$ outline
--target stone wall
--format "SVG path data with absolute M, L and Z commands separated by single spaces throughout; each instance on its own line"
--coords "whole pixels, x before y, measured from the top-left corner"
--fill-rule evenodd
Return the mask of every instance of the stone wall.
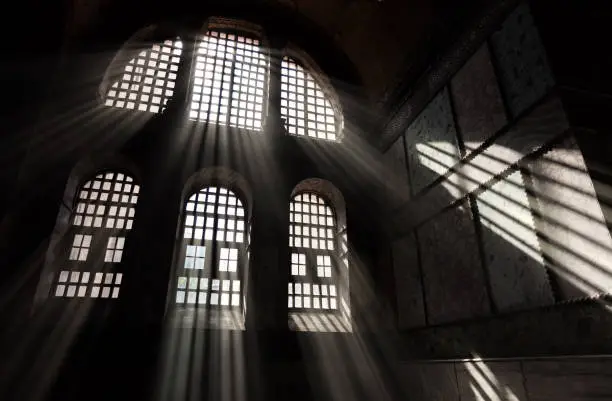
M 409 200 L 391 210 L 388 229 L 393 242 L 393 261 L 397 282 L 399 327 L 406 328 L 456 321 L 550 305 L 556 300 L 567 300 L 609 292 L 612 240 L 583 157 L 577 146 L 561 99 L 552 91 L 554 79 L 528 5 L 523 3 L 518 6 L 437 95 L 386 153 L 386 159 L 396 159 L 397 148 L 405 146 L 407 157 L 407 175 L 394 169 L 394 177 L 404 177 L 412 195 Z
M 401 366 L 401 376 L 410 379 L 404 381 L 406 395 L 412 400 L 449 400 L 470 401 L 474 400 L 499 401 L 521 401 L 608 400 L 612 395 L 612 360 L 608 358 L 586 358 L 580 359 L 560 358 L 558 359 L 512 360 L 471 360 L 455 362 L 423 363 L 407 363 Z
M 587 169 L 584 158 L 573 137 L 568 137 L 541 157 L 525 164 L 529 174 L 530 189 L 535 199 L 534 206 L 536 213 L 536 226 L 541 238 L 543 256 L 546 260 L 554 280 L 560 301 L 612 292 L 612 238 L 592 180 Z
M 409 165 L 412 193 L 417 194 L 431 184 L 435 179 L 444 174 L 457 163 L 459 156 L 456 133 L 449 96 L 449 91 L 445 87 L 431 102 L 407 130 L 405 136 Z
M 522 3 L 510 14 L 499 30 L 491 36 L 491 47 L 498 66 L 497 71 L 508 108 L 512 117 L 516 117 L 536 102 L 540 98 L 555 84 L 538 31 L 536 27 L 529 7 L 526 3 Z

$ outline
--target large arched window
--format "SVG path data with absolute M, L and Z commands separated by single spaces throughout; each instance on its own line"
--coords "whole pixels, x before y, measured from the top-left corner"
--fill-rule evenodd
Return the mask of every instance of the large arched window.
M 336 217 L 332 209 L 326 201 L 319 195 L 311 192 L 304 192 L 295 195 L 290 204 L 290 237 L 291 257 L 291 279 L 288 289 L 288 306 L 290 310 L 327 311 L 338 311 L 338 291 L 336 257 L 336 245 L 335 240 L 337 229 Z
M 311 72 L 305 69 L 302 65 L 292 58 L 287 56 L 283 58 L 281 70 L 281 115 L 285 120 L 286 127 L 289 134 L 336 141 L 339 125 L 336 113 L 328 97 Z
M 261 130 L 265 97 L 267 89 L 267 59 L 258 39 L 241 34 L 217 31 L 208 31 L 206 35 L 202 37 L 197 47 L 190 113 L 190 118 L 215 124 L 254 130 Z
M 106 94 L 105 105 L 108 106 L 156 113 L 162 111 L 173 94 L 175 86 L 182 48 L 182 41 L 177 40 L 167 40 L 160 44 L 156 44 L 147 50 L 142 51 L 125 65 L 119 79 L 113 83 Z
M 55 275 L 51 295 L 57 297 L 118 298 L 120 286 L 123 278 L 123 272 L 118 270 L 118 264 L 122 261 L 127 235 L 132 228 L 140 189 L 131 176 L 118 172 L 108 171 L 97 175 L 79 188 L 76 206 L 71 217 L 72 226 L 69 232 L 69 242 L 60 256 L 60 272 Z
M 222 186 L 208 186 L 191 195 L 185 204 L 183 221 L 182 236 L 179 253 L 179 265 L 177 269 L 174 301 L 177 306 L 190 308 L 239 309 L 243 307 L 244 269 L 247 262 L 248 228 L 243 202 L 233 191 Z
M 205 34 L 198 33 L 195 37 L 194 49 L 181 58 L 183 44 L 179 38 L 164 41 L 145 50 L 132 50 L 146 38 L 150 38 L 158 27 L 139 30 L 117 55 L 107 70 L 100 90 L 104 97 L 104 104 L 110 107 L 153 112 L 162 112 L 175 92 L 175 85 L 185 88 L 189 99 L 187 112 L 189 120 L 252 131 L 262 131 L 268 109 L 270 80 L 280 80 L 281 94 L 281 105 L 273 104 L 272 108 L 280 106 L 281 118 L 288 134 L 297 136 L 334 141 L 340 141 L 343 129 L 343 119 L 340 101 L 331 83 L 306 54 L 288 45 L 283 51 L 280 75 L 270 73 L 269 50 L 265 46 L 266 39 L 261 27 L 246 22 L 213 17 L 208 20 L 209 28 Z

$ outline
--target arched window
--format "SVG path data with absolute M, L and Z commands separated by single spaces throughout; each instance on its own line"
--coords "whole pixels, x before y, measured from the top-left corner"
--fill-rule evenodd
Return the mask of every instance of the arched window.
M 289 134 L 336 141 L 339 125 L 336 117 L 336 113 L 328 97 L 313 75 L 305 69 L 295 60 L 287 56 L 283 58 L 281 72 L 281 115 L 285 120 L 286 127 Z
M 291 279 L 288 289 L 288 306 L 290 310 L 303 311 L 337 311 L 339 307 L 339 289 L 337 277 L 336 243 L 337 223 L 334 211 L 322 197 L 312 192 L 303 192 L 295 195 L 290 204 L 290 219 Z
M 182 234 L 182 242 L 180 247 L 174 299 L 177 306 L 236 309 L 243 307 L 243 290 L 244 286 L 243 273 L 247 258 L 248 226 L 246 222 L 245 209 L 241 200 L 233 191 L 221 186 L 208 186 L 191 195 L 185 204 Z
M 70 242 L 66 248 L 65 256 L 61 258 L 63 267 L 54 279 L 52 295 L 58 297 L 118 298 L 120 286 L 123 278 L 123 272 L 117 270 L 117 266 L 122 260 L 127 234 L 132 228 L 140 189 L 131 176 L 118 172 L 105 172 L 86 182 L 79 190 L 77 203 L 71 218 L 72 227 L 69 233 Z
M 164 109 L 168 100 L 172 97 L 174 90 L 182 48 L 182 41 L 177 40 L 167 40 L 161 44 L 155 44 L 150 49 L 141 51 L 137 56 L 129 61 L 125 66 L 122 74 L 118 80 L 114 82 L 106 94 L 105 102 L 106 106 L 152 112 L 156 113 Z
M 264 107 L 265 92 L 267 88 L 267 60 L 264 52 L 260 45 L 259 39 L 239 34 L 216 31 L 208 31 L 206 35 L 202 37 L 197 47 L 197 52 L 192 93 L 192 99 L 190 111 L 190 118 L 215 124 L 254 130 L 261 130 Z

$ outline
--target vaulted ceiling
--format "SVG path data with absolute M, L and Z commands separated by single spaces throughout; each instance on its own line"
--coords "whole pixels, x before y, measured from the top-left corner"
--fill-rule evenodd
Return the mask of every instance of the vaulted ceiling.
M 186 17 L 200 20 L 208 15 L 234 16 L 252 20 L 283 31 L 289 38 L 305 47 L 330 75 L 345 79 L 350 75 L 337 66 L 341 59 L 317 48 L 335 48 L 353 67 L 354 82 L 362 85 L 366 95 L 373 103 L 381 106 L 389 100 L 399 81 L 413 80 L 423 73 L 439 52 L 490 3 L 497 0 L 246 0 L 194 1 L 190 0 L 72 0 L 68 5 L 66 20 L 67 31 L 74 41 L 87 36 L 91 40 L 103 40 L 120 41 L 126 39 L 145 24 L 168 18 Z

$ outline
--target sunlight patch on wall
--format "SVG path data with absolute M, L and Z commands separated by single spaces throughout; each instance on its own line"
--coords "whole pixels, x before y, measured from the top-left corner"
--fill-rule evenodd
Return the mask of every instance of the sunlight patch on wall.
M 476 197 L 482 225 L 486 228 L 499 236 L 526 255 L 543 265 L 544 261 L 541 255 L 539 243 L 535 231 L 534 223 L 523 179 L 520 171 L 515 171 L 506 178 L 492 186 L 490 190 L 484 191 Z
M 442 175 L 447 173 L 449 169 L 456 165 L 458 161 L 457 147 L 454 143 L 438 141 L 438 142 L 416 143 L 416 147 L 419 163 L 437 176 Z M 442 184 L 449 192 L 452 195 L 456 198 L 461 197 L 461 180 L 457 180 L 455 176 L 455 179 L 445 180 Z
M 476 361 L 468 361 L 462 364 L 469 376 L 469 386 L 474 400 L 481 401 L 522 401 L 509 386 L 500 382 L 496 375 L 484 362 Z

